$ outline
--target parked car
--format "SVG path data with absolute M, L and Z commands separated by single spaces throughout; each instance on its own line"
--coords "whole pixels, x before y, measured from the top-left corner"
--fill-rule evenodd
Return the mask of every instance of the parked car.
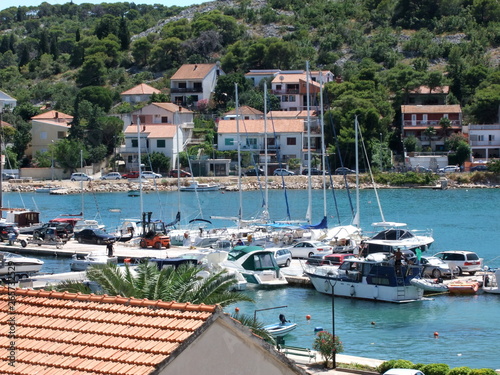
M 333 247 L 319 241 L 300 241 L 293 246 L 289 248 L 293 258 L 311 258 L 314 254 L 325 253 L 332 253 Z
M 138 179 L 139 177 L 139 171 L 130 171 L 122 175 L 122 178 L 129 179 Z
M 264 175 L 264 170 L 260 168 L 251 168 L 247 170 L 246 171 L 244 174 L 246 176 L 255 176 L 259 175 L 260 176 Z
M 460 167 L 459 167 L 455 165 L 449 165 L 442 168 L 438 169 L 438 172 L 441 173 L 445 173 L 460 172 Z
M 470 168 L 471 173 L 472 172 L 477 171 L 487 171 L 488 169 L 487 165 L 476 165 L 478 166 L 474 166 Z
M 118 172 L 110 172 L 105 175 L 101 176 L 101 179 L 104 180 L 117 180 L 122 179 L 122 175 Z
M 434 256 L 441 259 L 448 264 L 451 268 L 455 268 L 458 270 L 458 274 L 461 275 L 465 272 L 469 273 L 470 275 L 474 275 L 478 271 L 482 270 L 483 263 L 483 259 L 478 256 L 475 252 L 467 251 L 446 251 L 435 254 Z
M 278 266 L 282 267 L 286 267 L 290 266 L 292 259 L 292 255 L 288 249 L 284 248 L 282 249 L 271 249 L 274 253 L 275 258 L 278 265 Z
M 15 224 L 7 223 L 0 223 L 0 241 L 9 240 L 9 234 L 14 234 L 14 239 L 15 237 L 16 239 L 19 234 L 19 229 Z
M 274 176 L 286 176 L 295 175 L 295 173 L 285 168 L 277 168 L 279 169 L 275 169 L 273 173 Z
M 155 179 L 160 178 L 163 176 L 160 174 L 156 173 L 152 171 L 143 171 L 141 174 L 142 178 L 151 179 Z
M 47 239 L 47 238 L 55 235 L 56 236 L 63 239 L 68 239 L 72 236 L 73 232 L 74 225 L 72 223 L 64 222 L 49 222 L 44 224 L 39 228 L 34 230 L 33 234 L 33 238 L 43 240 Z
M 92 181 L 93 179 L 93 177 L 89 176 L 85 173 L 75 172 L 74 174 L 73 172 L 70 178 L 71 181 Z
M 422 266 L 422 276 L 425 276 L 435 278 L 448 277 L 452 278 L 458 275 L 458 269 L 450 267 L 450 265 L 441 259 L 437 257 L 429 256 L 422 256 L 420 262 Z
M 2 172 L 2 180 L 8 180 L 15 179 L 15 176 L 13 174 L 9 174 L 9 173 Z
M 106 244 L 113 243 L 116 241 L 116 237 L 107 233 L 100 229 L 85 229 L 75 234 L 75 239 L 80 243 L 85 243 Z
M 323 175 L 323 171 L 316 168 L 311 168 L 311 175 Z M 306 168 L 302 170 L 302 175 L 308 175 L 308 169 Z
M 340 167 L 335 170 L 335 174 L 338 175 L 354 174 L 357 173 L 353 170 L 346 167 Z
M 174 169 L 169 172 L 169 177 L 173 178 L 182 177 L 191 177 L 191 173 L 188 172 L 183 170 Z M 179 175 L 180 173 L 180 177 Z
M 337 253 L 333 254 L 317 254 L 307 259 L 306 264 L 315 266 L 332 265 L 338 266 L 346 259 L 350 259 L 355 257 L 355 254 L 343 253 Z

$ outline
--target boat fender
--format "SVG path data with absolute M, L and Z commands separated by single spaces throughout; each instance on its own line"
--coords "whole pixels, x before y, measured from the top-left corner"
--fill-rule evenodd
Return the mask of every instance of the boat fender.
M 373 295 L 374 299 L 377 299 L 379 295 L 379 291 L 378 286 L 377 284 L 374 289 L 374 293 Z
M 355 294 L 356 294 L 354 285 L 351 285 L 350 289 L 350 293 L 351 297 L 355 296 Z

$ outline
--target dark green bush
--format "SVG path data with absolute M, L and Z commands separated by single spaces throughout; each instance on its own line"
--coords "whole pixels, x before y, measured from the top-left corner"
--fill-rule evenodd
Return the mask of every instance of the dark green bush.
M 487 368 L 484 368 L 480 369 L 472 369 L 469 374 L 470 375 L 496 375 L 496 373 L 493 369 Z
M 400 359 L 398 360 L 392 360 L 383 362 L 380 366 L 377 367 L 377 371 L 381 373 L 382 374 L 386 372 L 388 370 L 394 368 L 406 368 L 410 369 L 415 368 L 415 366 L 412 362 L 407 360 Z
M 440 363 L 435 363 L 437 364 L 429 364 L 422 367 L 421 370 L 425 375 L 447 375 L 450 369 L 448 365 Z

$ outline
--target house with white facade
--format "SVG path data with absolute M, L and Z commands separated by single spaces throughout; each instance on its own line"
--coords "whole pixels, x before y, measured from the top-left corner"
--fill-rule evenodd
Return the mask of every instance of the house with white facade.
M 263 120 L 220 120 L 218 126 L 218 151 L 238 150 L 238 141 L 239 139 L 241 151 L 248 151 L 252 152 L 256 163 L 262 162 L 265 152 L 265 140 L 267 136 L 267 153 L 269 158 L 268 162 L 281 162 L 286 163 L 289 159 L 296 158 L 303 159 L 304 137 L 304 121 L 299 119 L 277 119 L 273 121 Z
M 231 120 L 231 119 L 235 120 L 238 115 L 240 119 L 248 120 L 253 119 L 251 120 L 262 119 L 264 118 L 264 113 L 256 109 L 249 106 L 242 106 L 238 108 L 238 112 L 236 109 L 226 112 L 223 116 L 223 119 L 226 120 Z
M 258 87 L 263 79 L 267 79 L 272 80 L 275 76 L 281 72 L 281 70 L 279 69 L 259 69 L 255 70 L 251 70 L 247 73 L 245 74 L 245 78 L 253 82 L 254 87 Z
M 137 103 L 150 101 L 149 100 L 152 94 L 157 94 L 161 93 L 161 91 L 151 86 L 144 83 L 142 83 L 130 89 L 125 91 L 120 94 L 122 99 L 122 101 L 134 104 Z
M 500 124 L 470 124 L 463 127 L 463 132 L 469 139 L 469 143 L 471 150 L 471 161 L 475 163 L 485 163 L 493 158 L 499 158 L 500 152 Z
M 127 126 L 124 132 L 125 136 L 125 146 L 121 148 L 121 153 L 125 160 L 127 170 L 138 170 L 139 139 L 140 140 L 141 162 L 146 163 L 144 158 L 148 153 L 159 152 L 171 158 L 171 168 L 176 165 L 177 157 L 179 152 L 183 151 L 187 143 L 191 137 L 194 126 L 193 118 L 194 116 L 193 112 L 187 109 L 171 103 L 152 103 L 130 114 L 131 124 Z
M 0 112 L 6 110 L 11 110 L 16 107 L 17 103 L 17 100 L 4 92 L 0 90 Z
M 30 156 L 34 156 L 37 151 L 43 152 L 47 152 L 51 143 L 55 143 L 59 140 L 67 137 L 70 129 L 70 124 L 73 120 L 73 117 L 58 111 L 52 110 L 30 118 L 32 126 L 31 133 L 32 139 L 26 150 L 26 155 Z
M 184 64 L 178 69 L 170 79 L 171 83 L 171 101 L 176 104 L 186 107 L 192 106 L 197 106 L 199 101 L 209 101 L 216 86 L 218 77 L 225 74 L 220 67 L 220 64 Z
M 281 99 L 281 109 L 284 111 L 299 111 L 307 109 L 307 94 L 309 91 L 309 108 L 312 110 L 319 110 L 321 84 L 334 81 L 334 74 L 328 71 L 314 71 L 309 73 L 309 77 L 307 77 L 307 71 L 282 71 L 276 75 L 271 84 L 271 92 Z

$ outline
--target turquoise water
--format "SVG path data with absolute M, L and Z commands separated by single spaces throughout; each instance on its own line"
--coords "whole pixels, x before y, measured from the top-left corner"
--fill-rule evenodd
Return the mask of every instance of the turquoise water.
M 400 305 L 335 298 L 335 331 L 343 341 L 345 354 L 384 359 L 404 358 L 416 362 L 429 363 L 440 362 L 455 366 L 500 368 L 500 349 L 496 344 L 500 331 L 497 321 L 500 311 L 500 296 L 480 294 L 475 296 L 458 297 L 440 296 L 431 301 Z M 435 241 L 429 252 L 463 249 L 476 251 L 489 267 L 500 267 L 499 239 L 500 227 L 500 193 L 499 189 L 449 190 L 443 191 L 435 190 L 392 189 L 379 191 L 386 221 L 402 221 L 417 229 L 432 229 Z M 265 323 L 275 322 L 280 311 L 300 324 L 286 339 L 287 344 L 311 348 L 314 337 L 314 328 L 320 327 L 331 331 L 332 313 L 330 297 L 305 288 L 281 288 L 273 290 L 255 290 L 249 292 L 255 300 L 255 304 L 238 304 L 241 313 L 253 315 L 255 309 L 286 305 L 286 309 L 258 313 L 258 317 Z M 236 216 L 239 205 L 239 194 L 230 192 L 211 192 L 197 195 L 190 193 L 147 193 L 143 199 L 145 211 L 153 211 L 153 217 L 169 221 L 175 217 L 180 196 L 184 223 L 198 216 L 207 219 L 212 215 Z M 100 217 L 110 228 L 116 227 L 121 219 L 140 216 L 140 198 L 130 198 L 124 193 L 85 194 L 84 209 L 86 218 Z M 8 193 L 3 196 L 4 206 L 37 208 L 47 220 L 63 214 L 73 214 L 81 211 L 82 199 L 80 195 L 65 196 Z M 361 192 L 361 222 L 364 229 L 370 230 L 370 223 L 381 220 L 374 192 L 367 190 Z M 303 191 L 287 191 L 292 219 L 304 219 L 307 207 L 307 193 Z M 284 191 L 269 191 L 269 209 L 272 219 L 278 220 L 286 218 Z M 259 215 L 263 194 L 258 191 L 244 193 L 243 216 L 247 218 Z M 341 224 L 348 224 L 350 211 L 345 191 L 339 191 L 338 196 Z M 319 222 L 323 215 L 322 191 L 313 191 L 313 222 Z M 45 272 L 64 272 L 68 270 L 67 259 L 46 259 Z M 328 196 L 328 216 L 331 225 L 338 224 L 331 191 Z M 231 225 L 229 221 L 213 220 L 216 225 Z M 225 309 L 232 313 L 235 306 Z M 438 338 L 434 338 L 434 332 L 440 333 Z M 311 320 L 307 322 L 306 315 L 311 315 Z

